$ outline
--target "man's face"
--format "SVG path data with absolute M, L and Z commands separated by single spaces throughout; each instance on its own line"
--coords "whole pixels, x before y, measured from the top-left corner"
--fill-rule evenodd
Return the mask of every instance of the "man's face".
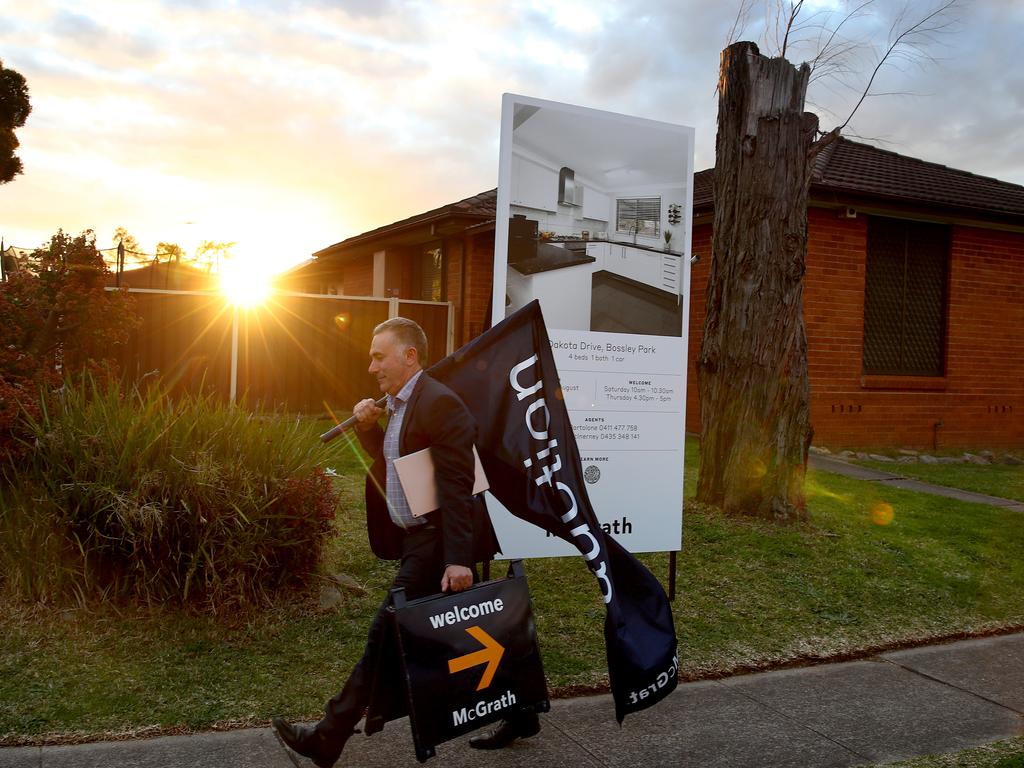
M 381 391 L 395 397 L 405 384 L 419 369 L 418 355 L 414 347 L 407 347 L 399 343 L 391 331 L 386 331 L 374 336 L 371 343 L 369 373 L 376 377 Z

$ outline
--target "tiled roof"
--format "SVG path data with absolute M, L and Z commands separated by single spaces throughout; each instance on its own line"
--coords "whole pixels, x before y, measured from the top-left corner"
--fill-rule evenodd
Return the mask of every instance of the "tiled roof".
M 370 239 L 382 234 L 428 222 L 448 216 L 464 216 L 478 218 L 482 220 L 494 219 L 496 215 L 496 189 L 492 189 L 440 207 L 361 233 L 314 253 L 314 257 L 322 255 L 340 246 L 346 246 Z
M 1024 187 L 896 153 L 840 137 L 818 156 L 811 184 L 811 195 L 840 194 L 875 197 L 897 202 L 931 205 L 964 211 L 983 216 L 1024 219 Z M 357 235 L 320 251 L 314 257 L 341 246 L 348 246 L 388 233 L 449 216 L 464 216 L 486 221 L 495 219 L 497 190 L 493 189 Z M 695 173 L 693 203 L 697 211 L 711 207 L 714 201 L 713 168 Z
M 896 153 L 840 137 L 817 157 L 811 187 L 811 194 L 836 193 L 872 196 L 900 202 L 933 205 L 972 212 L 977 215 L 1024 217 L 1024 187 Z M 698 209 L 713 205 L 713 168 L 694 174 L 694 207 Z
M 714 197 L 714 169 L 712 168 L 695 173 L 693 183 L 693 205 L 695 209 L 699 209 L 704 206 L 712 206 Z
M 495 188 L 472 196 L 446 207 L 452 209 L 451 212 L 472 215 L 494 217 L 496 213 L 496 205 L 497 189 Z
M 840 138 L 818 157 L 812 183 L 815 187 L 876 195 L 899 200 L 928 203 L 977 211 L 1024 216 L 1024 187 L 877 148 L 869 145 Z

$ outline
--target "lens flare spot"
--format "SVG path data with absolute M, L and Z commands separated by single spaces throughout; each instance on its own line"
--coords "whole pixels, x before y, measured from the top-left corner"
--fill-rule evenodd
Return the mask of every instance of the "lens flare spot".
M 884 526 L 891 524 L 894 518 L 894 511 L 892 505 L 885 502 L 877 502 L 871 507 L 870 514 L 872 523 L 877 525 Z

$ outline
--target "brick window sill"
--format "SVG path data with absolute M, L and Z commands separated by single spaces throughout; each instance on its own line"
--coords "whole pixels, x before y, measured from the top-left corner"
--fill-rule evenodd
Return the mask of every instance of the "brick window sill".
M 943 391 L 947 389 L 947 377 L 876 375 L 862 375 L 861 380 L 861 388 L 866 389 L 912 390 Z

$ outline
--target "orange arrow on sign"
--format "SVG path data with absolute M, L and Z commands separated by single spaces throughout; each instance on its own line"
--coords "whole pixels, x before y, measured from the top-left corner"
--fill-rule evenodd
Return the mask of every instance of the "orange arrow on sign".
M 482 690 L 490 685 L 504 653 L 504 647 L 496 641 L 486 632 L 478 626 L 467 627 L 466 632 L 483 645 L 483 649 L 449 660 L 448 664 L 450 675 L 482 664 L 487 664 L 476 691 Z

